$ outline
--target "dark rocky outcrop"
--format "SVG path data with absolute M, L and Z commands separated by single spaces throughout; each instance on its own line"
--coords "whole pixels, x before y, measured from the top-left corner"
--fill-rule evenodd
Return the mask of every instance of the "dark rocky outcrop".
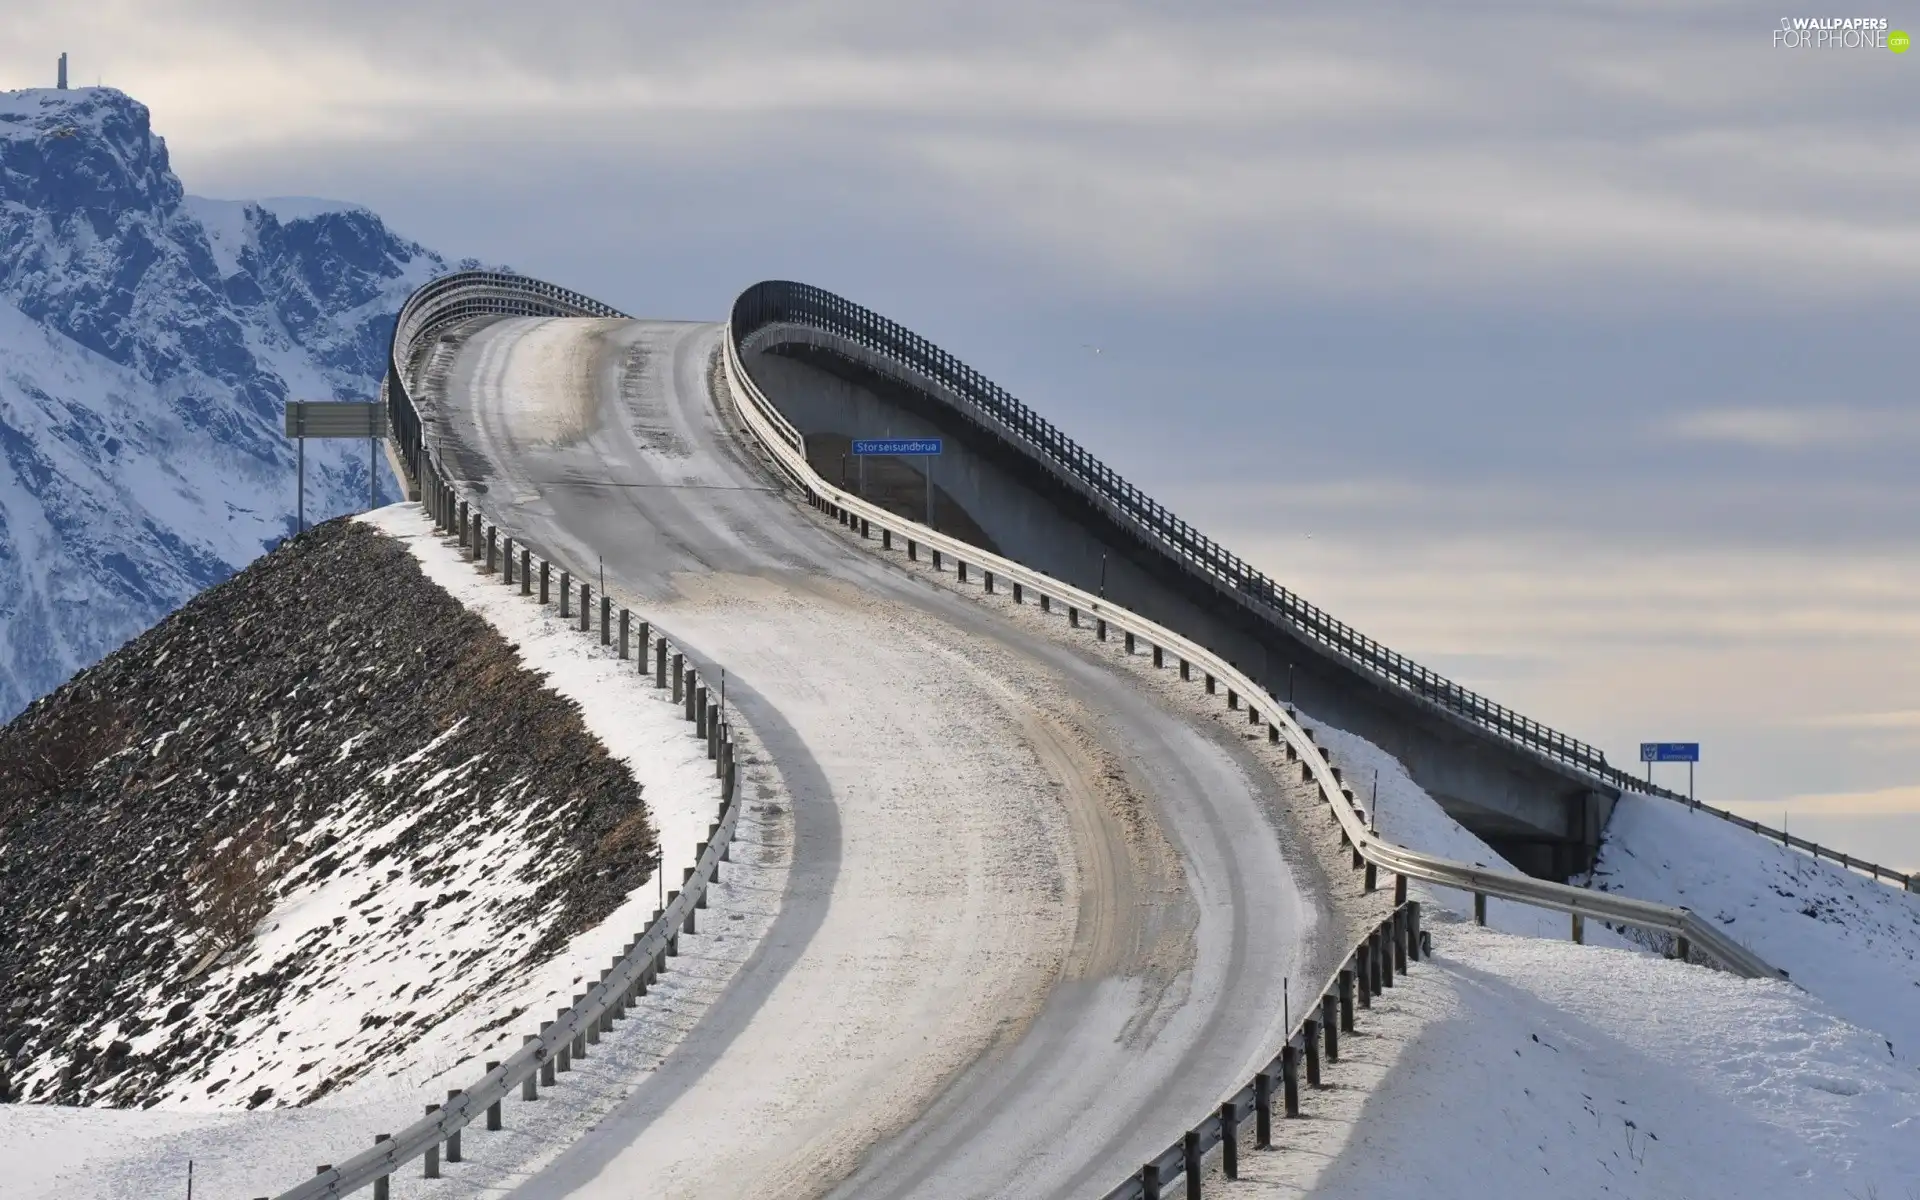
M 364 525 L 337 520 L 292 540 L 29 708 L 0 732 L 0 1008 L 0 1061 L 11 1099 L 138 1106 L 207 1064 L 231 1042 L 234 1027 L 296 1000 L 351 947 L 306 941 L 264 962 L 249 931 L 276 900 L 346 869 L 418 889 L 444 884 L 443 840 L 509 813 L 544 850 L 533 866 L 493 883 L 489 897 L 452 897 L 537 934 L 520 958 L 536 962 L 605 918 L 650 871 L 656 841 L 633 778 L 583 727 L 576 707 L 547 688 L 490 627 L 426 579 L 405 547 Z M 458 998 L 440 998 L 396 1015 L 380 1036 L 397 1045 L 431 1027 Z M 239 1095 L 240 1103 L 296 1103 L 340 1086 L 359 1066 L 322 1063 L 302 1096 Z M 426 902 L 351 935 L 373 941 L 407 937 Z M 370 849 L 337 829 L 344 812 L 390 832 Z

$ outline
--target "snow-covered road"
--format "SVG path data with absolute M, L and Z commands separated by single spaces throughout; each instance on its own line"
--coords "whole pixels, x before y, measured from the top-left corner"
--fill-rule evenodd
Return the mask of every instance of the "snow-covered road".
M 696 1029 L 624 1103 L 517 1194 L 529 1200 L 650 1196 L 1015 1196 L 1096 1194 L 1248 1075 L 1279 1041 L 1281 979 L 1324 969 L 1308 946 L 1313 911 L 1280 852 L 1271 785 L 1217 722 L 1194 718 L 1088 650 L 977 605 L 866 552 L 775 487 L 709 393 L 718 325 L 516 318 L 488 324 L 434 367 L 426 402 L 443 462 L 512 534 L 578 565 L 603 564 L 607 586 L 695 652 L 785 773 L 794 808 L 794 859 L 779 914 L 756 952 Z

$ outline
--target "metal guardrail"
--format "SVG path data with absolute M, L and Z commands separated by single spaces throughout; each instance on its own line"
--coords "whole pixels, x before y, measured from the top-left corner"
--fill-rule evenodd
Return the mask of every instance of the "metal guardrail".
M 1297 717 L 1227 661 L 1181 635 L 1093 595 L 903 517 L 830 484 L 809 466 L 802 436 L 761 391 L 744 368 L 731 330 L 723 345 L 723 369 L 735 405 L 775 466 L 817 507 L 856 529 L 864 541 L 879 531 L 882 547 L 914 555 L 924 546 L 938 570 L 942 553 L 953 558 L 959 579 L 972 563 L 989 591 L 999 581 L 1034 593 L 1096 619 L 1101 638 L 1109 626 L 1151 651 L 1172 652 L 1226 688 L 1229 708 L 1244 700 L 1252 725 L 1265 713 L 1269 741 L 1285 741 L 1289 759 L 1300 763 L 1304 781 L 1315 783 L 1365 872 L 1365 888 L 1372 891 L 1378 868 L 1397 874 L 1396 896 L 1403 901 L 1405 880 L 1414 879 L 1572 914 L 1578 922 L 1587 918 L 1673 934 L 1683 960 L 1694 950 L 1734 974 L 1750 978 L 1783 977 L 1764 960 L 1689 910 L 1487 869 L 1412 850 L 1384 840 L 1368 829 L 1339 775 Z M 1197 1167 L 1201 1155 L 1233 1138 L 1237 1121 L 1271 1107 L 1270 1083 L 1258 1076 L 1107 1194 L 1107 1200 L 1159 1200 L 1160 1186 Z M 1370 941 L 1400 944 L 1410 958 L 1418 955 L 1418 905 L 1403 903 Z M 1310 1047 L 1316 1021 L 1310 1017 L 1294 1028 L 1273 1062 L 1291 1085 L 1304 1040 Z M 1320 1000 L 1323 1016 L 1333 995 L 1342 995 L 1343 1028 L 1351 1028 L 1351 1013 L 1344 1010 L 1354 972 L 1367 955 L 1365 945 L 1338 971 Z M 1413 915 L 1410 929 L 1401 922 L 1410 909 Z
M 814 471 L 806 459 L 803 439 L 753 381 L 740 359 L 732 335 L 723 345 L 724 371 L 737 408 L 778 467 L 806 493 L 811 503 L 854 517 L 866 532 L 875 529 L 976 566 L 990 577 L 1016 584 L 1094 616 L 1153 647 L 1173 652 L 1227 685 L 1230 696 L 1244 697 L 1255 713 L 1268 713 L 1272 740 L 1284 740 L 1331 807 L 1347 841 L 1363 859 L 1389 871 L 1441 885 L 1614 923 L 1675 934 L 1734 972 L 1751 977 L 1777 977 L 1779 972 L 1688 910 L 1484 868 L 1409 849 L 1384 840 L 1365 826 L 1339 776 L 1295 715 L 1231 663 L 1187 637 L 1071 585 L 927 527 L 834 486 Z
M 1774 974 L 1764 963 L 1686 911 L 1467 866 L 1386 843 L 1366 830 L 1333 769 L 1294 717 L 1233 666 L 1178 634 L 1046 576 L 901 518 L 828 485 L 807 465 L 802 437 L 754 385 L 739 361 L 735 328 L 724 339 L 725 374 L 744 417 L 775 462 L 818 505 L 868 526 L 895 529 L 992 572 L 1078 606 L 1106 621 L 1203 666 L 1270 714 L 1270 739 L 1284 740 L 1324 795 L 1358 857 L 1408 877 L 1691 937 L 1703 952 L 1742 975 Z M 556 1056 L 633 999 L 637 988 L 656 970 L 695 910 L 724 857 L 738 813 L 730 769 L 722 818 L 681 891 L 626 955 L 575 1005 L 517 1052 L 429 1115 L 367 1151 L 282 1193 L 277 1200 L 305 1200 L 341 1196 L 389 1176 L 401 1164 L 430 1153 L 518 1086 L 526 1088 Z M 515 276 L 470 271 L 436 281 L 410 299 L 396 324 L 384 392 L 404 461 L 416 473 L 426 505 L 443 526 L 456 522 L 463 546 L 470 540 L 479 554 L 482 522 L 472 501 L 458 496 L 425 439 L 405 375 L 423 337 L 451 324 L 477 315 L 624 316 L 575 292 Z M 1125 1184 L 1115 1195 L 1141 1195 Z M 497 529 L 485 532 L 489 551 Z
M 432 1155 L 519 1088 L 523 1096 L 543 1083 L 552 1084 L 556 1063 L 565 1064 L 634 1004 L 677 952 L 679 935 L 696 931 L 696 914 L 729 851 L 740 813 L 732 723 L 682 654 L 675 653 L 674 693 L 684 697 L 689 720 L 705 731 L 720 787 L 719 816 L 682 884 L 646 930 L 578 1001 L 481 1078 L 428 1110 L 425 1117 L 345 1162 L 320 1168 L 314 1176 L 279 1194 L 274 1200 L 321 1200 L 376 1186 L 409 1161 Z M 492 571 L 499 527 L 486 521 L 476 503 L 447 482 L 432 449 L 421 440 L 421 423 L 408 393 L 404 371 L 418 339 L 454 321 L 482 314 L 619 316 L 614 309 L 533 280 L 525 297 L 501 293 L 516 286 L 517 277 L 469 273 L 434 281 L 410 299 L 397 324 L 386 391 L 396 436 L 413 438 L 406 455 L 426 509 L 440 529 L 458 536 L 461 546 Z M 662 673 L 672 644 L 641 622 L 638 659 L 643 673 L 650 641 Z M 533 557 L 531 548 L 522 546 L 521 590 L 529 591 L 532 563 L 540 563 L 543 600 L 555 560 Z M 630 609 L 619 609 L 622 654 L 631 622 Z M 582 585 L 582 628 L 591 631 L 593 614 Z M 502 578 L 512 583 L 512 545 L 509 537 Z M 600 634 L 608 641 L 610 607 L 603 607 Z M 566 571 L 561 576 L 563 589 L 568 575 L 584 581 L 587 573 Z M 696 714 L 695 692 L 708 693 Z M 565 306 L 584 311 L 556 313 Z
M 1004 389 L 926 339 L 878 313 L 822 289 L 788 281 L 766 281 L 751 287 L 734 302 L 729 333 L 736 357 L 762 331 L 784 324 L 847 340 L 933 385 L 930 389 L 1021 446 L 1062 481 L 1244 605 L 1288 627 L 1349 664 L 1508 743 L 1561 764 L 1618 791 L 1645 794 L 1689 805 L 1792 847 L 1803 849 L 1880 880 L 1920 893 L 1920 873 L 1903 873 L 1837 852 L 1654 785 L 1608 763 L 1602 751 L 1492 701 L 1387 648 L 1277 584 L 1154 501 Z

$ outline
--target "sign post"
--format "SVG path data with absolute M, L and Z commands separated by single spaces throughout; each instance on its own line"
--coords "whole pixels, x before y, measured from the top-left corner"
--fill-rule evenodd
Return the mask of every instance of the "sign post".
M 1684 762 L 1688 764 L 1688 799 L 1690 805 L 1697 807 L 1694 795 L 1694 766 L 1700 759 L 1700 744 L 1689 742 L 1650 742 L 1640 744 L 1640 757 L 1646 768 L 1648 783 L 1652 781 L 1652 764 L 1656 762 Z
M 367 438 L 369 442 L 369 510 L 376 504 L 377 441 L 388 433 L 385 406 L 378 402 L 340 402 L 288 401 L 284 411 L 284 433 L 297 441 L 297 531 L 304 533 L 304 441 L 309 438 Z
M 852 453 L 860 458 L 860 489 L 863 499 L 865 492 L 865 457 L 872 455 L 910 455 L 923 457 L 926 489 L 926 525 L 933 528 L 933 495 L 932 472 L 934 461 L 943 451 L 943 438 L 884 439 L 854 439 L 851 445 Z

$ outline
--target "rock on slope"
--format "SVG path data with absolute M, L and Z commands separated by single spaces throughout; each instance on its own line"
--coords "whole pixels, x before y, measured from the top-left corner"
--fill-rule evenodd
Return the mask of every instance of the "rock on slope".
M 318 1099 L 366 1072 L 369 1058 L 473 1013 L 578 933 L 601 923 L 652 871 L 656 835 L 632 777 L 582 726 L 577 707 L 546 689 L 491 627 L 427 580 L 405 547 L 360 523 L 332 522 L 286 544 L 29 708 L 0 733 L 0 800 L 0 1044 L 11 1098 L 84 1104 L 288 1105 Z
M 376 392 L 393 318 L 407 294 L 448 265 L 419 245 L 393 235 L 370 211 L 335 205 L 204 201 L 186 195 L 144 106 L 112 88 L 0 92 L 0 575 L 13 585 L 0 592 L 0 720 L 262 552 L 290 531 L 294 516 L 294 448 L 280 433 L 284 399 L 371 398 Z M 307 514 L 315 520 L 366 506 L 370 463 L 364 442 L 309 444 Z

